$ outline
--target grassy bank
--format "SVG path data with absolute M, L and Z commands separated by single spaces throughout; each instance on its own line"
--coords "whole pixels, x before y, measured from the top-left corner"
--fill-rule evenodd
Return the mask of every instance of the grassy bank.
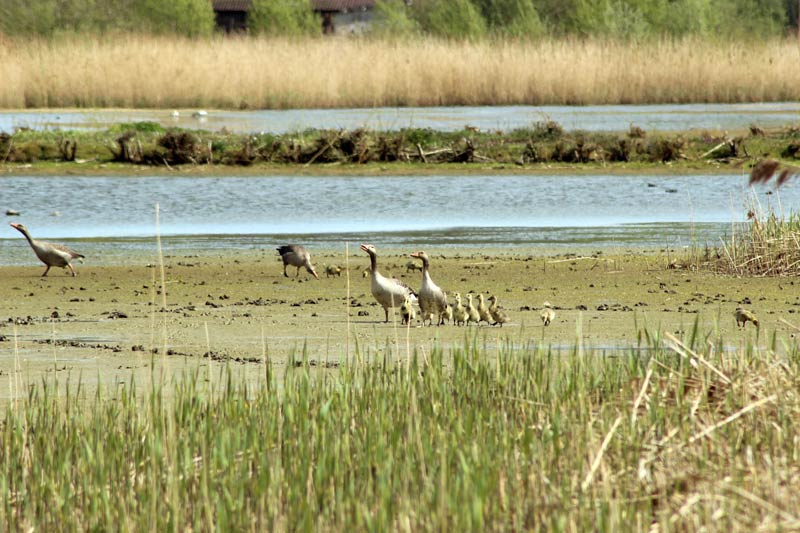
M 0 133 L 0 166 L 12 171 L 24 164 L 35 164 L 42 169 L 65 171 L 71 167 L 85 171 L 93 167 L 109 165 L 159 167 L 173 169 L 180 166 L 208 171 L 217 166 L 242 168 L 254 166 L 260 171 L 324 167 L 327 173 L 339 166 L 353 173 L 384 173 L 390 168 L 400 172 L 411 172 L 449 166 L 468 173 L 469 168 L 518 169 L 554 168 L 619 170 L 698 169 L 709 171 L 719 168 L 748 167 L 757 159 L 768 157 L 791 162 L 800 157 L 800 128 L 791 126 L 766 131 L 753 124 L 748 132 L 727 133 L 695 132 L 650 134 L 633 124 L 628 132 L 608 133 L 565 131 L 558 123 L 546 121 L 513 131 L 480 131 L 467 125 L 462 131 L 440 132 L 428 129 L 405 129 L 400 131 L 338 130 L 308 130 L 296 133 L 251 135 L 164 128 L 157 123 L 145 122 L 118 125 L 101 132 L 23 130 L 10 134 Z
M 0 448 L 3 499 L 0 520 L 9 529 L 33 528 L 213 529 L 505 530 L 546 529 L 567 530 L 724 529 L 738 531 L 794 529 L 799 526 L 795 503 L 799 479 L 796 431 L 800 407 L 796 386 L 800 364 L 796 347 L 761 349 L 717 336 L 702 341 L 694 329 L 682 342 L 640 330 L 640 348 L 599 353 L 576 345 L 556 353 L 532 340 L 515 349 L 508 340 L 490 348 L 468 342 L 457 347 L 389 356 L 370 364 L 345 361 L 336 374 L 319 373 L 301 363 L 278 379 L 266 363 L 259 384 L 248 389 L 224 373 L 209 384 L 202 373 L 191 373 L 178 384 L 157 385 L 150 393 L 130 383 L 86 397 L 76 385 L 64 400 L 53 399 L 46 383 L 32 386 L 28 399 L 6 406 Z
M 0 41 L 0 108 L 83 107 L 223 108 L 234 109 L 527 104 L 617 104 L 790 101 L 800 99 L 800 52 L 796 40 L 742 43 L 687 40 L 624 43 L 600 40 L 545 40 L 537 42 L 492 41 L 461 43 L 432 40 L 398 41 L 335 39 L 276 39 L 258 38 L 189 40 L 181 38 L 124 36 L 120 37 L 76 37 L 53 40 L 9 39 Z

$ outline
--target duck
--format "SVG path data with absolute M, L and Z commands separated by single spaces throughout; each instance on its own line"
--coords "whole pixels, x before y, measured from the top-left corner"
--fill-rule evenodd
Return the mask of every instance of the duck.
M 454 318 L 453 318 L 455 325 L 466 325 L 469 317 L 469 315 L 466 308 L 462 305 L 461 296 L 459 293 L 455 293 L 454 297 L 455 299 L 455 303 L 453 309 Z
M 499 307 L 497 297 L 492 295 L 487 299 L 492 303 L 489 307 L 489 311 L 493 321 L 493 325 L 498 325 L 498 324 L 502 327 L 503 324 L 509 321 L 509 318 L 506 312 Z
M 290 265 L 298 268 L 297 269 L 296 277 L 299 276 L 300 267 L 305 267 L 308 273 L 312 274 L 314 278 L 318 279 L 317 273 L 311 263 L 310 253 L 302 246 L 298 245 L 285 245 L 276 248 L 283 261 L 283 273 L 285 277 L 289 277 L 286 271 L 286 267 Z
M 477 310 L 480 318 L 478 323 L 485 321 L 490 325 L 492 321 L 491 315 L 488 308 L 485 303 L 483 294 L 478 294 L 478 305 Z
M 480 322 L 480 315 L 479 313 L 473 304 L 473 294 L 468 292 L 467 297 L 468 302 L 467 307 L 468 319 L 467 323 L 474 322 L 477 324 Z
M 54 266 L 68 268 L 71 272 L 72 276 L 75 277 L 76 273 L 71 263 L 75 259 L 82 263 L 85 256 L 65 246 L 37 240 L 33 239 L 30 235 L 27 228 L 22 223 L 11 223 L 10 226 L 21 232 L 25 237 L 38 258 L 46 265 L 46 269 L 41 277 L 47 276 L 50 268 Z
M 555 312 L 552 308 L 551 304 L 549 302 L 545 301 L 543 305 L 543 309 L 540 315 L 544 326 L 548 326 L 555 318 Z
M 444 321 L 444 314 L 445 310 L 448 306 L 446 293 L 432 281 L 429 270 L 430 264 L 427 254 L 423 251 L 411 253 L 410 257 L 418 259 L 422 261 L 422 284 L 418 292 L 419 304 L 424 325 L 426 319 L 430 320 L 431 326 L 434 318 L 438 317 L 438 321 L 437 325 L 442 325 Z
M 740 307 L 737 307 L 734 314 L 738 327 L 745 327 L 748 321 L 752 322 L 756 327 L 759 327 L 759 322 L 755 315 L 750 311 L 747 310 Z
M 371 267 L 370 265 L 371 292 L 376 301 L 382 306 L 385 312 L 385 322 L 388 322 L 388 318 L 389 308 L 399 307 L 407 296 L 414 301 L 417 297 L 416 293 L 407 285 L 401 281 L 395 278 L 388 278 L 384 276 L 378 271 L 377 260 L 377 254 L 375 246 L 370 244 L 361 244 L 361 250 L 367 253 L 370 257 Z
M 401 324 L 405 325 L 409 325 L 415 318 L 415 312 L 412 301 L 410 295 L 406 295 L 406 296 L 400 308 L 401 316 Z

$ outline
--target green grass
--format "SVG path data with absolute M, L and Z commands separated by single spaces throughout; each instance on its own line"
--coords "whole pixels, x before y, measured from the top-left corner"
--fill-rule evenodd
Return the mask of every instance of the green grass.
M 410 359 L 389 352 L 365 354 L 333 371 L 320 371 L 301 361 L 289 363 L 281 376 L 267 363 L 261 384 L 247 386 L 229 369 L 216 377 L 194 370 L 175 383 L 128 384 L 87 397 L 78 384 L 56 399 L 52 382 L 31 386 L 27 398 L 7 405 L 0 435 L 0 521 L 5 529 L 238 530 L 573 530 L 646 530 L 656 523 L 664 530 L 709 528 L 740 530 L 797 528 L 796 496 L 800 483 L 800 442 L 797 437 L 799 357 L 795 344 L 785 345 L 752 329 L 740 339 L 722 339 L 697 322 L 683 342 L 643 329 L 634 348 L 599 351 L 576 346 L 559 352 L 531 341 L 468 338 L 462 346 L 414 351 Z

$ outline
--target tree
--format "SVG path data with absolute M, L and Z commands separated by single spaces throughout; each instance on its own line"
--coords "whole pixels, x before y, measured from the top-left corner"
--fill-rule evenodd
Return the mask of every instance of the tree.
M 145 25 L 144 29 L 156 33 L 176 34 L 194 37 L 211 35 L 214 27 L 214 14 L 210 2 L 206 0 L 173 0 L 166 2 L 159 0 L 142 0 L 139 4 L 138 13 Z
M 419 33 L 420 29 L 418 23 L 409 15 L 409 8 L 406 4 L 405 0 L 378 0 L 374 8 L 375 20 L 372 26 L 371 33 L 376 35 L 392 37 L 404 37 L 413 35 Z
M 436 36 L 460 40 L 481 38 L 485 35 L 487 30 L 485 21 L 474 4 L 469 0 L 417 0 L 412 5 L 411 13 L 420 26 L 423 32 Z
M 538 13 L 531 0 L 474 0 L 487 24 L 490 32 L 495 35 L 519 38 L 533 38 L 544 34 L 544 27 Z
M 252 32 L 258 34 L 292 36 L 315 35 L 320 33 L 320 24 L 310 7 L 308 0 L 253 0 L 251 9 L 248 15 L 248 26 Z

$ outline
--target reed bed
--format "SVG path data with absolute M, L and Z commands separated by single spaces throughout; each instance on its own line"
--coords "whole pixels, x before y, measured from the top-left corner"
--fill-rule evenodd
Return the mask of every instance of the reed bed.
M 697 250 L 693 250 L 691 259 L 687 261 L 686 266 L 706 268 L 720 273 L 741 276 L 795 276 L 800 274 L 800 213 L 793 211 L 786 213 L 777 211 L 771 206 L 764 210 L 754 202 L 748 212 L 748 221 L 744 224 L 732 224 L 730 235 L 717 247 L 708 247 L 701 253 Z
M 52 40 L 0 39 L 0 108 L 86 107 L 149 108 L 211 108 L 244 109 L 471 105 L 620 104 L 790 101 L 800 99 L 800 48 L 795 40 L 739 43 L 690 40 L 627 43 L 599 40 L 574 40 L 451 42 L 429 39 L 402 41 L 343 39 L 212 38 L 208 40 L 127 35 L 114 37 L 70 37 Z
M 260 386 L 241 384 L 229 369 L 208 382 L 195 371 L 173 383 L 138 387 L 134 383 L 88 396 L 77 386 L 57 400 L 50 382 L 30 387 L 28 398 L 6 406 L 0 441 L 1 490 L 0 519 L 5 529 L 238 530 L 573 530 L 788 530 L 800 527 L 795 498 L 800 485 L 799 444 L 796 435 L 800 405 L 797 386 L 800 359 L 795 345 L 782 345 L 773 338 L 764 349 L 752 338 L 730 351 L 730 339 L 717 339 L 697 323 L 683 340 L 642 329 L 637 347 L 600 352 L 577 345 L 559 352 L 532 342 L 469 339 L 452 349 L 417 347 L 407 360 L 404 353 L 361 354 L 332 373 L 316 371 L 304 361 L 290 361 L 280 378 L 266 360 Z

